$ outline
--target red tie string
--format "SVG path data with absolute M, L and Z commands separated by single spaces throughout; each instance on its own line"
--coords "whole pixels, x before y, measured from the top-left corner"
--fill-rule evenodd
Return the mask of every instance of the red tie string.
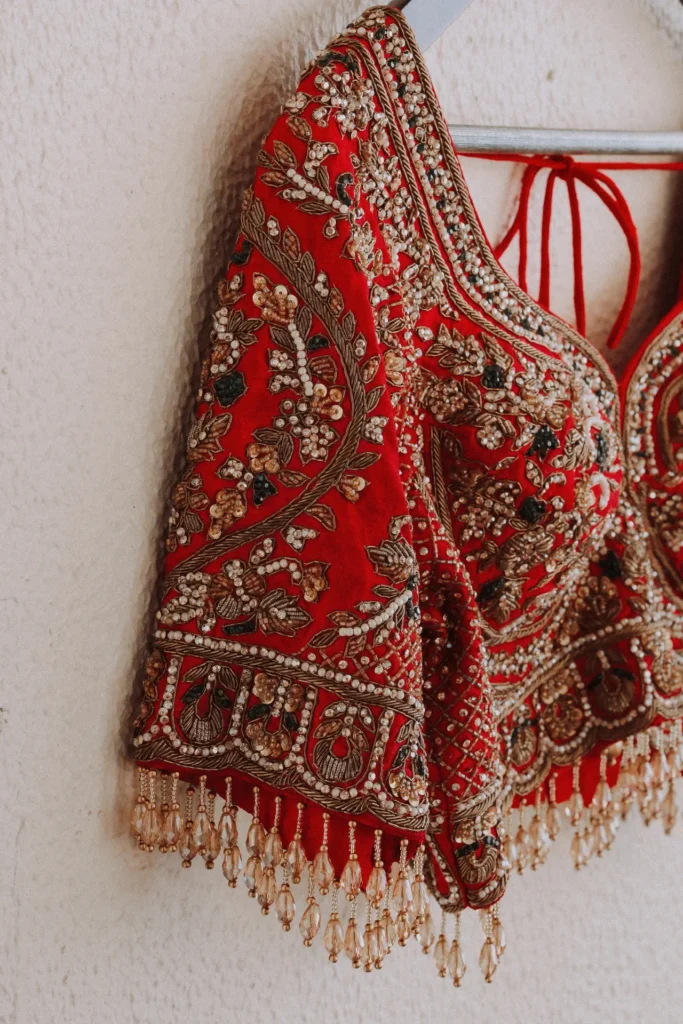
M 582 245 L 582 226 L 577 181 L 591 190 L 612 214 L 622 230 L 629 250 L 630 262 L 624 299 L 607 341 L 608 348 L 616 347 L 627 329 L 636 299 L 640 280 L 641 264 L 638 236 L 626 199 L 614 180 L 604 172 L 615 170 L 683 170 L 683 162 L 602 162 L 578 161 L 567 155 L 553 156 L 527 156 L 519 154 L 465 154 L 478 158 L 518 162 L 526 165 L 522 178 L 517 211 L 510 227 L 493 251 L 497 259 L 503 255 L 515 237 L 519 235 L 519 258 L 518 281 L 521 289 L 528 293 L 527 276 L 529 203 L 533 184 L 542 168 L 548 170 L 543 201 L 541 229 L 541 260 L 538 302 L 549 309 L 550 293 L 550 236 L 555 183 L 559 179 L 566 184 L 571 218 L 574 286 L 574 305 L 577 329 L 582 335 L 586 335 L 586 319 Z M 683 278 L 679 295 L 683 299 Z

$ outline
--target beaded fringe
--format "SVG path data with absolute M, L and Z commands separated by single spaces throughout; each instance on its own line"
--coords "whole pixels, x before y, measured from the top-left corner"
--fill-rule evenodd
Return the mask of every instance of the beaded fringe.
M 396 946 L 405 946 L 413 936 L 427 955 L 433 955 L 438 973 L 460 987 L 466 971 L 460 936 L 460 913 L 456 913 L 454 936 L 447 938 L 447 915 L 434 906 L 424 879 L 425 848 L 421 845 L 409 861 L 407 840 L 402 841 L 399 861 L 386 867 L 381 860 L 382 831 L 375 831 L 374 863 L 364 888 L 355 842 L 356 822 L 348 822 L 348 858 L 338 880 L 328 850 L 328 814 L 324 814 L 322 841 L 311 860 L 304 846 L 304 805 L 299 802 L 296 832 L 286 849 L 279 832 L 282 799 L 276 796 L 273 823 L 268 831 L 260 818 L 260 790 L 255 786 L 252 818 L 242 852 L 238 842 L 237 809 L 232 800 L 232 780 L 227 778 L 224 806 L 216 822 L 216 795 L 206 789 L 206 777 L 201 777 L 198 793 L 192 785 L 185 788 L 184 813 L 179 802 L 179 777 L 138 767 L 139 792 L 131 818 L 132 831 L 141 850 L 179 853 L 184 867 L 190 867 L 199 856 L 210 870 L 221 857 L 223 875 L 231 888 L 241 879 L 266 916 L 273 910 L 284 931 L 290 931 L 297 917 L 297 898 L 292 888 L 304 880 L 306 896 L 297 927 L 305 946 L 311 946 L 320 933 L 330 961 L 337 962 L 343 954 L 357 968 L 378 969 Z M 657 726 L 608 749 L 601 757 L 599 782 L 590 805 L 584 806 L 579 784 L 579 765 L 574 768 L 573 793 L 563 808 L 574 829 L 570 850 L 576 869 L 610 849 L 620 823 L 636 804 L 646 824 L 660 817 L 666 833 L 671 833 L 678 816 L 673 784 L 681 772 L 681 725 L 676 722 L 668 732 Z M 522 803 L 500 828 L 506 869 L 535 869 L 543 863 L 560 830 L 560 812 L 551 775 L 545 804 L 538 788 L 531 821 L 526 825 Z M 491 982 L 507 944 L 497 906 L 479 912 L 484 938 L 478 964 L 486 981 Z M 612 789 L 607 783 L 608 763 L 621 757 L 618 780 Z M 343 922 L 339 903 L 344 896 L 350 908 Z M 329 915 L 323 930 L 323 902 L 329 903 Z M 434 922 L 436 912 L 440 912 L 440 931 L 436 933 Z
M 574 830 L 570 846 L 572 860 L 577 871 L 586 866 L 593 857 L 601 857 L 613 844 L 619 827 L 634 807 L 638 808 L 643 821 L 648 826 L 656 819 L 661 820 L 665 833 L 670 835 L 678 818 L 675 784 L 681 773 L 681 722 L 677 721 L 667 728 L 656 726 L 609 747 L 601 755 L 599 781 L 590 803 L 585 805 L 581 793 L 579 764 L 574 765 L 572 795 L 563 808 Z M 537 790 L 532 817 L 527 825 L 525 821 L 525 805 L 521 804 L 509 814 L 502 828 L 504 854 L 511 868 L 521 874 L 529 867 L 534 870 L 543 864 L 560 830 L 560 809 L 556 801 L 554 778 L 549 778 L 547 802 L 543 803 L 541 789 Z M 608 765 L 620 759 L 617 783 L 611 788 L 607 781 Z

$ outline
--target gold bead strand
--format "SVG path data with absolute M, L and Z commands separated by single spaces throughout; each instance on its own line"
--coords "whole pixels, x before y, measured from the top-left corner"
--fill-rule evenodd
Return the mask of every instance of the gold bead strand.
M 364 932 L 365 955 L 364 960 L 364 969 L 367 974 L 374 969 L 376 957 L 375 945 L 376 947 L 372 913 L 372 905 L 370 901 L 366 899 L 366 922 Z
M 357 907 L 358 897 L 352 899 L 351 908 L 351 913 L 348 921 L 344 939 L 344 950 L 346 955 L 351 962 L 353 967 L 357 968 L 361 966 L 364 943 L 363 935 L 357 921 Z
M 182 860 L 183 867 L 189 868 L 197 852 L 193 839 L 192 831 L 193 817 L 193 805 L 195 790 L 191 785 L 186 790 L 185 824 L 182 832 L 178 846 L 178 850 Z
M 404 947 L 411 933 L 411 926 L 409 916 L 412 909 L 412 888 L 407 869 L 407 853 L 408 843 L 407 839 L 402 839 L 400 845 L 400 854 L 398 875 L 394 884 L 392 895 L 394 905 L 397 911 L 396 926 L 396 933 L 400 945 Z
M 206 775 L 200 776 L 199 803 L 198 809 L 192 825 L 192 838 L 197 851 L 203 855 L 207 844 L 209 840 L 210 827 L 210 821 L 206 804 L 207 799 L 206 788 Z
M 574 829 L 570 850 L 575 869 L 579 870 L 585 866 L 587 849 L 582 828 L 582 821 L 584 813 L 584 806 L 580 786 L 580 766 L 578 762 L 573 765 L 572 784 L 572 793 L 566 808 L 566 812 Z
M 222 870 L 225 878 L 231 888 L 235 888 L 242 869 L 242 859 L 238 844 L 238 833 L 236 821 L 237 815 L 237 807 L 233 804 L 232 793 L 232 780 L 229 776 L 226 780 L 226 787 L 225 806 L 219 824 L 219 835 L 224 848 Z
M 485 940 L 480 953 L 479 963 L 485 982 L 490 983 L 498 966 L 499 960 L 495 942 L 492 936 L 493 922 L 493 916 L 490 910 L 485 915 L 482 925 L 485 936 Z
M 389 954 L 397 940 L 396 928 L 393 916 L 391 910 L 391 900 L 389 887 L 387 887 L 384 902 L 384 906 L 381 916 L 380 921 L 384 934 L 386 949 L 385 955 Z
M 338 909 L 338 897 L 339 883 L 335 882 L 332 889 L 332 907 L 330 917 L 324 933 L 323 941 L 330 961 L 334 963 L 338 961 L 340 955 L 344 949 L 344 933 L 339 916 Z
M 448 973 L 452 979 L 454 987 L 460 987 L 464 978 L 467 969 L 462 952 L 461 943 L 461 915 L 459 910 L 455 915 L 455 932 L 448 956 L 447 965 Z
M 140 839 L 145 811 L 147 806 L 146 791 L 146 770 L 139 765 L 137 769 L 138 793 L 133 809 L 131 817 L 131 831 L 135 839 L 140 843 Z
M 216 796 L 214 792 L 210 792 L 208 799 L 208 810 L 209 824 L 205 847 L 203 854 L 205 861 L 206 869 L 213 869 L 215 861 L 221 851 L 221 842 L 218 830 L 215 823 L 215 804 Z
M 304 808 L 304 804 L 300 802 L 297 805 L 297 821 L 295 834 L 288 847 L 286 857 L 291 870 L 293 883 L 298 884 L 304 871 L 308 863 L 308 859 L 302 841 L 302 832 Z
M 290 868 L 288 863 L 285 859 L 283 862 L 283 880 L 275 901 L 275 909 L 277 917 L 281 924 L 284 931 L 289 931 L 296 914 L 296 906 L 293 894 L 289 884 L 289 874 Z
M 322 814 L 323 820 L 323 835 L 320 848 L 313 861 L 313 875 L 322 895 L 326 895 L 335 880 L 334 869 L 329 856 L 328 847 L 328 834 L 330 815 L 326 812 Z
M 169 807 L 167 800 L 167 779 L 168 777 L 166 773 L 160 773 L 160 797 L 159 820 L 159 841 L 158 848 L 160 852 L 164 853 L 168 852 L 168 846 L 166 842 L 164 827 Z
M 524 820 L 524 811 L 525 805 L 520 803 L 518 809 L 518 828 L 514 840 L 516 851 L 516 865 L 517 873 L 521 875 L 529 864 L 531 859 L 530 843 Z
M 546 828 L 550 842 L 554 842 L 558 837 L 560 830 L 560 813 L 557 805 L 556 788 L 556 776 L 551 774 L 548 785 L 548 802 L 546 812 Z
M 155 789 L 156 771 L 150 771 L 148 776 L 149 800 L 143 819 L 140 837 L 141 843 L 141 848 L 151 853 L 159 840 L 160 830 L 159 815 L 156 807 L 155 796 Z
M 282 797 L 276 795 L 275 804 L 274 823 L 264 842 L 262 859 L 264 868 L 257 894 L 259 903 L 263 914 L 268 914 L 277 896 L 277 887 L 275 877 L 275 869 L 281 863 L 283 852 L 282 843 L 279 833 Z
M 375 831 L 374 856 L 374 864 L 366 885 L 366 896 L 372 903 L 374 907 L 378 908 L 381 904 L 383 898 L 387 889 L 387 875 L 383 865 L 381 854 L 382 833 L 379 829 Z
M 340 884 L 346 891 L 346 898 L 350 901 L 357 897 L 360 893 L 362 885 L 362 874 L 356 850 L 355 832 L 356 828 L 356 821 L 350 821 L 348 825 L 349 847 L 349 855 L 340 877 Z
M 178 792 L 179 772 L 174 772 L 171 777 L 171 784 L 170 805 L 162 823 L 163 837 L 166 848 L 169 852 L 176 852 L 183 828 L 183 821 L 177 797 Z
M 442 908 L 441 925 L 440 932 L 434 948 L 434 958 L 437 970 L 440 977 L 445 978 L 448 972 L 448 961 L 449 951 L 446 933 L 446 914 Z
M 315 890 L 315 882 L 312 865 L 309 864 L 307 905 L 299 924 L 299 929 L 305 946 L 311 946 L 320 928 L 321 920 L 321 911 L 314 894 Z
M 244 880 L 249 896 L 254 898 L 261 889 L 263 881 L 263 871 L 262 856 L 265 844 L 266 835 L 264 827 L 260 820 L 259 814 L 260 810 L 260 792 L 258 787 L 254 787 L 254 807 L 252 819 L 247 835 L 246 845 L 249 856 L 244 869 Z

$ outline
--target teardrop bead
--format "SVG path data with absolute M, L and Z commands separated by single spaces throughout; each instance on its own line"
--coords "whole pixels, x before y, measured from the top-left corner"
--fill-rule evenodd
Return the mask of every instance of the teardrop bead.
M 371 970 L 380 960 L 376 932 L 373 924 L 366 923 L 364 939 L 366 952 L 365 956 L 366 962 L 366 970 Z
M 651 758 L 651 762 L 654 784 L 657 786 L 662 785 L 666 778 L 666 770 L 667 772 L 666 760 L 661 750 L 658 749 L 653 751 Z
M 261 907 L 264 914 L 268 914 L 271 906 L 274 904 L 277 894 L 277 886 L 273 869 L 265 869 L 262 873 L 260 883 L 257 888 L 257 892 L 258 902 Z
M 455 938 L 451 945 L 450 951 L 448 955 L 447 966 L 448 973 L 452 979 L 455 987 L 460 987 L 466 972 L 466 966 L 459 941 Z
M 605 779 L 600 779 L 595 792 L 591 806 L 593 807 L 597 807 L 599 811 L 606 811 L 611 802 L 611 790 Z
M 203 853 L 207 867 L 213 867 L 213 862 L 220 855 L 221 847 L 220 838 L 216 827 L 212 826 L 209 831 Z
M 584 805 L 581 793 L 577 791 L 573 791 L 565 809 L 572 825 L 576 826 L 580 820 L 584 809 Z
M 397 939 L 395 923 L 392 915 L 389 909 L 385 908 L 381 917 L 381 922 L 385 933 L 387 944 L 387 952 L 390 952 Z
M 211 825 L 209 817 L 206 809 L 200 807 L 192 825 L 192 838 L 195 845 L 198 849 L 204 848 L 208 841 Z
M 226 807 L 223 810 L 217 826 L 222 847 L 226 849 L 234 845 L 237 841 L 237 827 L 234 813 Z
M 261 861 L 259 857 L 253 855 L 248 858 L 244 871 L 244 878 L 245 884 L 250 895 L 255 896 L 258 889 L 262 883 L 263 869 Z
M 242 861 L 240 852 L 238 847 L 235 845 L 226 849 L 224 853 L 222 868 L 223 873 L 230 886 L 234 888 L 240 875 L 242 867 Z
M 178 845 L 178 851 L 182 859 L 184 866 L 189 867 L 193 858 L 195 857 L 198 851 L 193 839 L 191 825 L 186 825 L 183 830 Z
M 359 860 L 355 857 L 349 857 L 340 877 L 340 885 L 347 891 L 347 899 L 351 899 L 360 893 L 362 884 L 362 875 Z
M 134 806 L 131 818 L 131 830 L 135 838 L 139 838 L 142 830 L 144 816 L 147 808 L 147 804 L 143 797 L 138 797 Z
M 392 899 L 397 910 L 406 912 L 411 908 L 412 900 L 412 887 L 409 878 L 400 872 L 394 884 L 392 895 Z
M 320 889 L 321 893 L 326 894 L 334 881 L 334 869 L 326 849 L 321 848 L 316 855 L 313 864 L 313 868 L 314 878 Z
M 517 864 L 517 849 L 512 836 L 508 833 L 505 837 L 503 843 L 503 856 L 508 865 L 510 870 L 515 869 Z
M 376 939 L 379 959 L 381 960 L 390 952 L 391 947 L 389 943 L 385 926 L 382 920 L 378 920 L 375 924 Z
M 291 870 L 294 883 L 297 884 L 306 868 L 308 863 L 306 852 L 300 839 L 296 837 L 290 842 L 287 851 L 286 858 Z
M 550 840 L 554 841 L 560 833 L 560 813 L 558 807 L 553 804 L 547 806 L 546 815 L 546 827 Z
M 675 778 L 679 775 L 681 768 L 681 757 L 679 748 L 675 746 L 669 749 L 666 756 L 667 765 L 669 773 Z
M 447 940 L 445 935 L 441 933 L 438 938 L 434 950 L 434 958 L 438 972 L 441 977 L 445 977 L 447 973 L 448 953 L 449 953 Z
M 294 897 L 288 885 L 283 885 L 278 892 L 275 904 L 276 914 L 285 931 L 289 931 L 295 916 L 296 908 Z
M 492 980 L 499 962 L 494 942 L 492 938 L 487 938 L 482 947 L 479 958 L 479 966 L 484 976 L 484 980 L 489 984 Z
M 642 761 L 639 772 L 639 785 L 644 790 L 648 790 L 653 785 L 654 779 L 654 775 L 651 763 L 650 763 L 649 759 Z
M 526 831 L 522 825 L 520 825 L 515 836 L 515 845 L 517 853 L 516 864 L 517 872 L 522 875 L 529 862 L 529 846 L 528 837 Z
M 140 840 L 143 845 L 148 848 L 153 848 L 158 841 L 160 833 L 159 817 L 155 805 L 149 805 L 146 809 L 142 821 L 140 836 Z
M 371 871 L 366 886 L 366 896 L 374 906 L 378 906 L 385 894 L 387 885 L 387 877 L 386 872 L 383 866 L 376 864 Z
M 419 925 L 418 932 L 418 937 L 424 953 L 428 954 L 433 946 L 435 939 L 435 934 L 431 914 L 427 911 L 426 915 L 424 916 Z
M 364 946 L 364 941 L 362 932 L 355 917 L 351 917 L 348 922 L 344 938 L 344 951 L 346 955 L 352 962 L 355 966 L 359 966 Z
M 529 844 L 531 848 L 531 855 L 530 859 L 531 867 L 534 870 L 545 862 L 549 849 L 550 841 L 545 827 L 545 823 L 540 816 L 534 815 L 529 828 Z
M 429 897 L 427 887 L 424 881 L 417 879 L 412 886 L 412 910 L 418 919 L 423 919 L 428 911 L 429 907 Z
M 400 945 L 405 946 L 411 934 L 411 924 L 408 915 L 406 911 L 399 911 L 396 920 L 396 934 Z
M 505 932 L 502 924 L 499 918 L 495 918 L 492 925 L 491 936 L 494 942 L 495 948 L 499 959 L 502 957 L 507 945 Z
M 665 833 L 670 834 L 675 826 L 678 815 L 674 785 L 670 783 L 661 805 L 662 820 Z
M 281 837 L 277 832 L 271 831 L 267 836 L 264 846 L 263 859 L 265 866 L 275 868 L 281 863 L 283 855 L 283 845 Z
M 183 829 L 183 818 L 179 807 L 176 805 L 169 808 L 164 818 L 162 829 L 162 842 L 170 849 L 176 849 L 178 843 Z
M 337 962 L 338 958 L 344 947 L 344 932 L 338 914 L 332 912 L 324 933 L 324 944 L 329 956 L 330 962 Z
M 300 933 L 306 946 L 310 946 L 319 931 L 321 922 L 321 914 L 319 905 L 314 901 L 309 901 L 306 909 L 302 915 L 299 925 Z
M 263 854 L 266 840 L 266 833 L 263 825 L 258 819 L 253 819 L 248 831 L 246 843 L 248 851 L 251 855 L 260 857 Z

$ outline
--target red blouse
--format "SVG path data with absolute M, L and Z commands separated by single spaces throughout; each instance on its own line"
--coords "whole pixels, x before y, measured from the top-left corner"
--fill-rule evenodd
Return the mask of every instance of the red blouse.
M 332 960 L 345 948 L 352 962 L 379 966 L 392 938 L 417 934 L 427 950 L 435 940 L 424 879 L 443 909 L 491 908 L 502 895 L 510 865 L 540 864 L 557 829 L 557 802 L 569 800 L 577 864 L 611 844 L 619 815 L 637 800 L 646 819 L 659 813 L 672 825 L 683 697 L 681 634 L 683 303 L 646 342 L 621 386 L 586 338 L 539 306 L 506 276 L 482 233 L 421 54 L 400 13 L 374 7 L 312 63 L 263 146 L 253 187 L 245 195 L 240 234 L 221 292 L 187 443 L 185 468 L 173 491 L 163 589 L 134 740 L 141 789 L 132 824 L 142 847 L 178 848 L 186 865 L 201 855 L 209 868 L 219 856 L 230 885 L 242 874 L 265 913 L 273 906 L 286 929 L 295 919 L 293 883 L 309 872 L 300 928 L 307 945 L 320 929 Z M 489 978 L 504 944 L 496 912 L 486 916 L 483 968 Z M 435 942 L 438 970 L 461 979 L 458 940 L 449 960 L 443 934 Z M 236 806 L 254 814 L 245 845 L 236 837 Z M 508 819 L 513 805 L 534 804 L 531 820 Z M 349 899 L 350 921 L 339 924 L 339 886 Z M 191 784 L 184 814 L 179 806 L 178 780 Z M 228 796 L 220 820 L 214 809 L 215 794 Z M 329 889 L 331 923 L 321 917 Z

